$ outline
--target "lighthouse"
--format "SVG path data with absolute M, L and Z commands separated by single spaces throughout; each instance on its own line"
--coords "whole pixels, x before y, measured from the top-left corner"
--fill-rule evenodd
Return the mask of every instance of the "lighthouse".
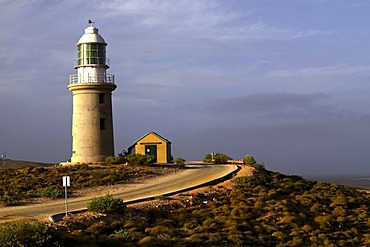
M 90 26 L 85 29 L 84 33 L 77 43 L 78 54 L 75 66 L 77 73 L 70 76 L 70 83 L 68 87 L 72 94 L 73 99 L 72 120 L 72 150 L 71 163 L 79 164 L 86 163 L 96 163 L 103 162 L 107 156 L 114 156 L 114 150 L 113 126 L 112 105 L 112 93 L 116 88 L 113 74 L 108 74 L 109 64 L 106 55 L 106 50 L 107 44 L 96 28 L 91 20 L 89 20 Z

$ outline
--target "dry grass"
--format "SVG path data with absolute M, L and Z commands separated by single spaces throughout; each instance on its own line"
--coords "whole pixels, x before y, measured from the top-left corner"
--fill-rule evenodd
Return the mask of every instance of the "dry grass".
M 175 209 L 197 205 L 209 202 L 206 200 L 217 200 L 218 194 L 225 194 L 236 185 L 230 180 L 225 181 L 213 186 L 208 186 L 199 188 L 183 193 L 178 194 L 168 197 L 162 197 L 152 200 L 128 205 L 124 216 L 127 221 L 146 220 L 146 212 L 153 210 L 159 210 L 168 212 Z M 63 221 L 55 223 L 58 226 L 67 227 L 76 223 L 89 225 L 104 220 L 108 221 L 112 219 L 107 215 L 89 212 L 82 213 L 76 214 L 66 217 Z M 249 166 L 242 166 L 238 173 L 234 177 L 250 176 L 254 170 L 254 168 Z M 96 192 L 96 188 L 91 188 L 91 190 L 85 193 L 90 194 Z M 115 186 L 111 186 L 104 188 L 108 191 L 110 190 Z M 205 200 L 198 195 L 204 195 Z

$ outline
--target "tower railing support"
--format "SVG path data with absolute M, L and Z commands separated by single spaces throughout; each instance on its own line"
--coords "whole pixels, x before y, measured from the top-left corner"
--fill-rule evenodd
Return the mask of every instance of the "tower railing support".
M 100 74 L 90 75 L 90 74 L 85 78 L 78 77 L 78 74 L 72 74 L 74 75 L 70 75 L 70 84 L 74 84 L 93 83 L 101 83 L 114 84 L 114 74 Z

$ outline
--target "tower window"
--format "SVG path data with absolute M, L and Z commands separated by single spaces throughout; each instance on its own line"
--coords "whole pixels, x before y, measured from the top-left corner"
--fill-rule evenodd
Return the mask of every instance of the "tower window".
M 78 45 L 78 65 L 87 65 L 94 64 L 105 65 L 106 63 L 106 50 L 105 48 L 106 44 L 89 44 L 83 43 Z
M 103 93 L 99 93 L 99 104 L 104 104 L 105 102 L 104 103 L 105 99 L 105 94 Z
M 105 119 L 104 118 L 100 118 L 100 130 L 105 130 L 105 126 L 106 128 L 105 123 Z

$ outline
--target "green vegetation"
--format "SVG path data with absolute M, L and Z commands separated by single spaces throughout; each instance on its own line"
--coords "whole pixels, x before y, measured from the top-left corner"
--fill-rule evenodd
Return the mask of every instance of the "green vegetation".
M 127 161 L 132 165 L 149 165 L 154 163 L 155 161 L 155 157 L 152 155 L 133 154 L 129 154 L 127 157 Z
M 125 182 L 131 179 L 152 174 L 154 175 L 157 169 L 147 166 L 133 166 L 111 165 L 97 166 L 78 165 L 74 166 L 66 166 L 44 167 L 25 166 L 14 168 L 6 168 L 0 169 L 0 204 L 5 206 L 14 205 L 20 200 L 34 198 L 44 197 L 54 199 L 63 195 L 62 180 L 62 176 L 70 176 L 72 185 L 73 185 L 69 191 L 71 193 L 76 190 L 94 186 L 109 185 Z
M 296 176 L 289 176 L 265 170 L 262 165 L 255 164 L 256 169 L 253 176 L 234 178 L 234 187 L 228 189 L 221 187 L 213 188 L 210 192 L 192 195 L 191 204 L 187 198 L 180 203 L 167 206 L 158 205 L 152 208 L 134 209 L 127 208 L 125 214 L 119 217 L 107 215 L 103 218 L 88 222 L 73 224 L 69 222 L 71 235 L 67 235 L 68 238 L 84 237 L 82 244 L 92 240 L 116 246 L 229 246 L 370 246 L 370 194 L 358 190 L 354 188 L 322 182 L 308 181 Z M 170 202 L 172 198 L 167 198 L 165 205 Z
M 216 153 L 213 158 L 214 158 L 214 163 L 217 164 L 226 164 L 228 160 L 232 159 L 232 158 L 225 154 L 220 153 Z
M 107 158 L 106 156 L 105 162 L 108 164 L 123 164 L 127 162 L 127 160 L 125 156 L 108 156 Z
M 255 165 L 256 163 L 256 162 L 253 156 L 249 155 L 245 155 L 243 158 L 243 164 L 248 165 Z
M 232 159 L 232 158 L 225 154 L 221 153 L 214 153 L 213 157 L 212 158 L 212 154 L 206 154 L 204 158 L 203 157 L 203 162 L 207 163 L 222 164 L 226 164 L 228 160 Z
M 121 198 L 114 198 L 112 195 L 108 194 L 107 195 L 99 197 L 93 198 L 92 200 L 87 206 L 88 211 L 90 211 L 100 213 L 114 213 L 114 212 L 118 213 L 122 213 L 126 207 L 126 206 Z
M 18 199 L 17 201 L 14 197 L 7 195 L 9 194 L 2 194 L 4 195 L 0 195 L 0 205 L 5 206 L 12 206 L 17 204 L 18 203 Z
M 212 154 L 206 154 L 204 158 L 203 157 L 203 162 L 208 163 L 212 163 Z
M 53 199 L 53 200 L 59 198 L 63 196 L 62 188 L 58 186 L 50 186 L 52 187 L 47 187 L 40 189 L 39 194 L 42 197 Z
M 186 160 L 180 157 L 178 157 L 174 160 L 174 164 L 179 165 L 185 165 L 185 162 Z
M 39 222 L 28 223 L 20 221 L 22 222 L 10 223 L 6 223 L 0 226 L 0 247 L 9 247 L 7 246 L 18 247 L 24 246 L 31 247 L 35 247 L 64 246 L 64 237 L 58 233 L 52 228 L 43 223 Z

